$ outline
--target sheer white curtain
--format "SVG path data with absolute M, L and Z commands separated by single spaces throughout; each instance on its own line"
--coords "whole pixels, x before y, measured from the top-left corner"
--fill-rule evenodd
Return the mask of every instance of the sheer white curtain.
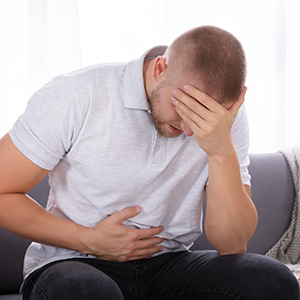
M 249 117 L 251 140 L 251 152 L 271 152 L 300 143 L 300 123 L 298 115 L 300 99 L 297 89 L 300 78 L 299 72 L 300 68 L 300 0 L 164 0 L 112 0 L 108 1 L 94 0 L 0 0 L 0 35 L 2 40 L 0 50 L 0 136 L 10 128 L 17 117 L 25 108 L 27 100 L 34 91 L 53 77 L 62 73 L 91 64 L 104 62 L 127 61 L 140 56 L 147 49 L 158 44 L 168 44 L 179 34 L 192 27 L 207 24 L 219 26 L 235 34 L 242 42 L 246 51 L 248 62 L 247 96 L 246 100 Z

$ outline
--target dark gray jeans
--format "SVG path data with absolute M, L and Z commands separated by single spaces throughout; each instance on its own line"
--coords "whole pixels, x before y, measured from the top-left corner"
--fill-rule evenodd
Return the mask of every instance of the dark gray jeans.
M 237 299 L 242 300 L 299 300 L 299 284 L 295 277 L 286 266 L 265 256 L 253 254 L 237 254 L 220 256 L 214 251 L 196 251 L 186 252 L 170 253 L 151 258 L 121 263 L 87 258 L 59 261 L 50 264 L 30 275 L 24 286 L 24 300 L 92 300 L 96 299 L 119 300 L 123 299 L 128 300 L 164 299 L 172 300 L 195 299 L 206 300 L 210 299 L 219 300 Z

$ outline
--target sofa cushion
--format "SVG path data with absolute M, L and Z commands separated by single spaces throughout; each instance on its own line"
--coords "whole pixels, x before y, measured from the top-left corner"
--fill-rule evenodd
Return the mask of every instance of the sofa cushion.
M 19 291 L 20 285 L 22 281 L 22 276 L 23 260 L 25 252 L 30 243 L 30 242 L 24 239 L 14 235 L 1 228 L 0 229 L 1 244 L 0 251 L 0 275 L 1 277 L 0 294 L 16 293 Z

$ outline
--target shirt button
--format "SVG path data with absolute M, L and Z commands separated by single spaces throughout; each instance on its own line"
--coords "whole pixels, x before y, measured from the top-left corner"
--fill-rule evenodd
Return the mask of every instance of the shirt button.
M 162 148 L 158 145 L 157 144 L 154 148 L 154 149 L 156 152 L 160 151 L 160 148 Z

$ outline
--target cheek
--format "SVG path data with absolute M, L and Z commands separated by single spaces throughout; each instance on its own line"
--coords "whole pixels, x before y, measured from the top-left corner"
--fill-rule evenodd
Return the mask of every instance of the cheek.
M 168 88 L 168 89 L 161 91 L 161 112 L 164 118 L 170 120 L 178 120 L 179 116 L 176 111 L 175 108 L 175 107 L 171 101 L 173 88 Z

